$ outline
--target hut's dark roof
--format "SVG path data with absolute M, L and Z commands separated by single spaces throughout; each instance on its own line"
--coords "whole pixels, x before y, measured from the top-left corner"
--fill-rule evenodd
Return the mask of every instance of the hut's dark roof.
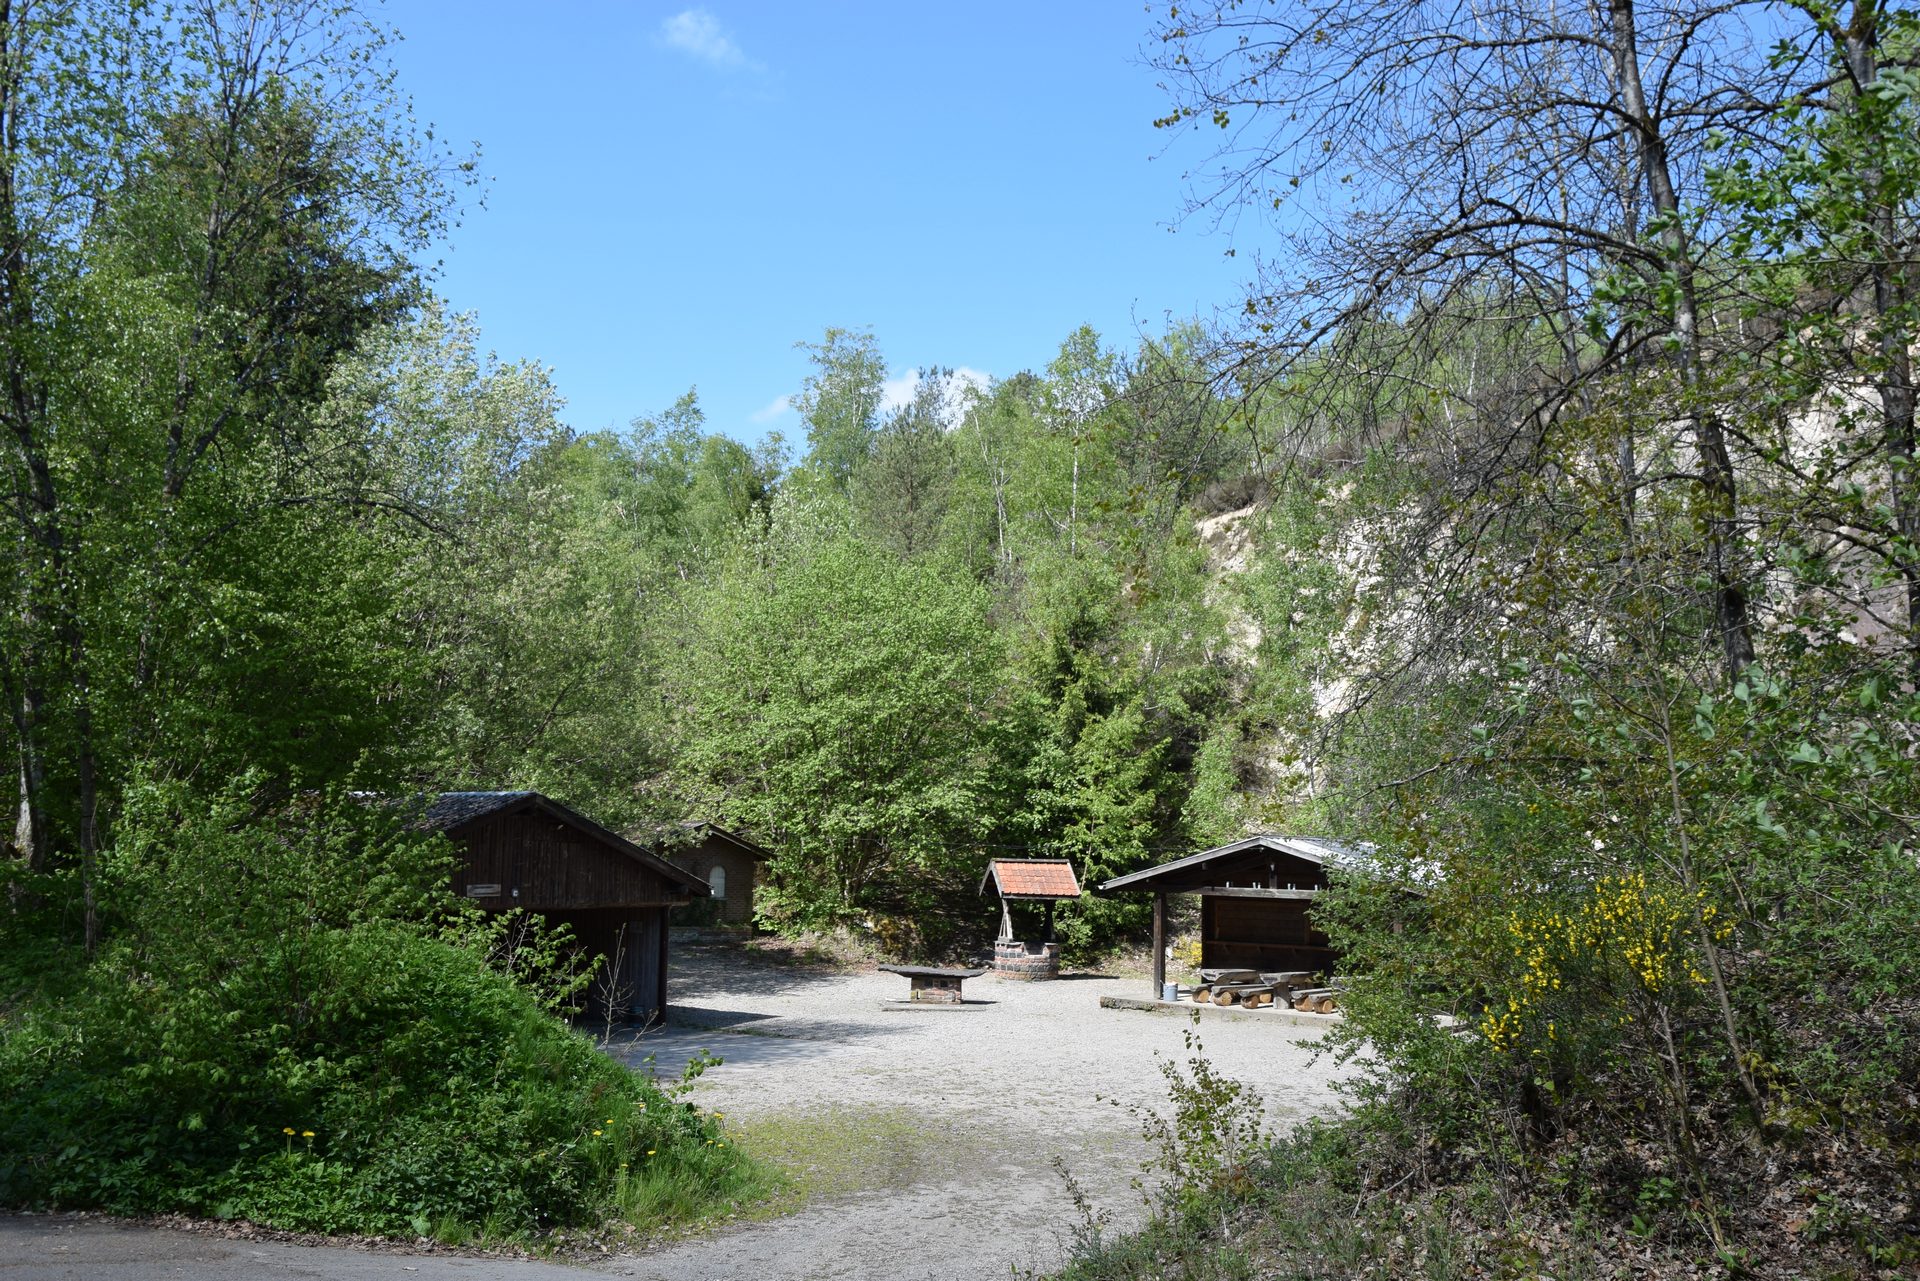
M 711 822 L 703 820 L 689 820 L 678 824 L 675 828 L 659 829 L 664 836 L 676 832 L 691 835 L 696 842 L 709 838 L 715 838 L 735 846 L 756 860 L 765 861 L 771 857 L 771 851 L 749 839 Z
M 444 831 L 513 807 L 540 795 L 531 791 L 463 791 L 440 793 L 429 802 L 423 816 L 422 825 L 432 830 Z
M 1210 865 L 1235 861 L 1245 855 L 1266 851 L 1293 857 L 1318 867 L 1356 868 L 1366 865 L 1370 860 L 1366 849 L 1319 837 L 1306 837 L 1261 833 L 1170 862 L 1105 881 L 1100 887 L 1102 893 L 1118 890 L 1145 890 L 1161 888 L 1175 882 L 1183 883 L 1205 874 Z
M 635 860 L 692 895 L 703 898 L 711 893 L 708 884 L 657 854 L 535 790 L 442 792 L 428 802 L 420 824 L 430 830 L 450 832 L 486 818 L 526 810 L 537 810 Z

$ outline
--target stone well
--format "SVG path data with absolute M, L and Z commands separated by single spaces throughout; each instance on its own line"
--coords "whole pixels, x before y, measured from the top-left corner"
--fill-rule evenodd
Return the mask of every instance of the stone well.
M 1000 940 L 995 943 L 994 970 L 1003 978 L 1030 981 L 1051 980 L 1059 977 L 1059 944 L 1055 942 L 1029 942 Z

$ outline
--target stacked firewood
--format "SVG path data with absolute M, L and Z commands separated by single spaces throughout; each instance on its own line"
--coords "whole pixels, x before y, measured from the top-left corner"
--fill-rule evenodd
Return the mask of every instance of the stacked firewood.
M 1252 1009 L 1276 1006 L 1306 1012 L 1329 1014 L 1338 1010 L 1343 982 L 1337 977 L 1322 982 L 1317 974 L 1310 972 L 1263 972 L 1241 969 L 1201 969 L 1201 983 L 1193 989 L 1192 998 L 1196 1003 Z

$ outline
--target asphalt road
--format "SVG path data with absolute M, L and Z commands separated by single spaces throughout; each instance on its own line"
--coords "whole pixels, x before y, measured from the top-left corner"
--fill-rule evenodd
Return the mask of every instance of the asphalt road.
M 231 1239 L 94 1218 L 62 1215 L 0 1215 L 0 1281 L 272 1281 L 279 1278 L 324 1278 L 328 1281 L 589 1281 L 602 1273 L 562 1265 L 497 1259 L 420 1255 L 366 1250 L 342 1246 L 309 1246 Z M 609 1275 L 634 1274 L 632 1261 L 606 1270 Z

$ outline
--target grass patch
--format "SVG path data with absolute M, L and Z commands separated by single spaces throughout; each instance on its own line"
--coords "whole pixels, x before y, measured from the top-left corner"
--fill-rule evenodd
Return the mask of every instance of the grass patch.
M 847 1107 L 818 1112 L 773 1114 L 741 1121 L 735 1132 L 757 1160 L 776 1167 L 785 1184 L 763 1209 L 767 1215 L 788 1214 L 811 1202 L 836 1200 L 862 1192 L 948 1178 L 985 1155 L 987 1146 L 952 1122 L 900 1107 Z

